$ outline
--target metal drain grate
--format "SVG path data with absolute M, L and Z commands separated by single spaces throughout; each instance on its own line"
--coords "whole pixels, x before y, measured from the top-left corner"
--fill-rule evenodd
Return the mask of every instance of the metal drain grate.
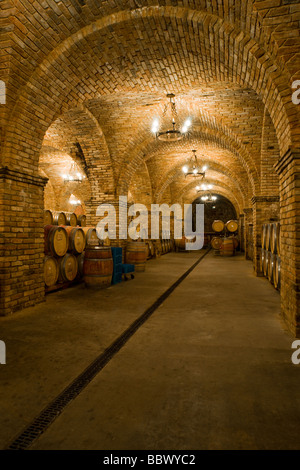
M 41 412 L 25 430 L 21 432 L 18 436 L 9 446 L 6 450 L 24 450 L 30 446 L 53 422 L 64 409 L 91 381 L 105 366 L 112 358 L 126 343 L 145 322 L 170 295 L 196 267 L 208 253 L 210 250 L 210 248 L 168 289 L 139 317 L 102 353 L 67 387 Z

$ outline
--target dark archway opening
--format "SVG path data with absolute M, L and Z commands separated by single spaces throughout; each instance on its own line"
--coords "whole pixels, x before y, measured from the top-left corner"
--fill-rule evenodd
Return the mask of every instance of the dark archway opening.
M 228 199 L 223 196 L 216 194 L 211 194 L 217 197 L 217 200 L 213 202 L 206 202 L 204 205 L 204 229 L 205 233 L 212 233 L 212 224 L 214 220 L 221 220 L 225 223 L 230 220 L 236 220 L 237 216 L 236 211 L 233 205 Z M 199 196 L 193 203 L 193 232 L 196 228 L 196 204 L 204 204 Z

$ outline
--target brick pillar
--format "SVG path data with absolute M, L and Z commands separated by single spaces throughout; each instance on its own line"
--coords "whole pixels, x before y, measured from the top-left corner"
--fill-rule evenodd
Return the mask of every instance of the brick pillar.
M 44 214 L 43 210 L 44 188 L 49 179 L 38 176 L 34 176 L 10 169 L 3 166 L 0 170 L 0 280 L 1 287 L 0 310 L 0 316 L 7 315 L 17 310 L 34 305 L 44 300 L 45 288 L 43 273 L 44 247 Z
M 300 337 L 300 229 L 300 151 L 293 152 L 290 149 L 278 162 L 275 166 L 280 182 L 280 225 L 281 235 L 280 239 L 281 243 L 281 306 L 283 316 L 290 330 L 295 336 Z
M 268 223 L 279 218 L 279 196 L 255 196 L 252 198 L 253 210 L 253 244 L 254 248 L 253 257 L 253 263 L 255 272 L 257 276 L 263 276 L 260 265 L 260 261 L 262 241 L 261 238 L 262 226 L 264 223 Z
M 238 222 L 239 222 L 238 236 L 240 241 L 240 250 L 241 252 L 245 252 L 245 215 L 240 213 Z
M 253 212 L 252 208 L 246 208 L 243 210 L 244 214 L 244 243 L 245 255 L 245 259 L 249 260 L 252 259 L 252 258 L 249 251 L 249 244 L 251 241 L 249 237 L 249 227 L 252 226 L 253 222 Z

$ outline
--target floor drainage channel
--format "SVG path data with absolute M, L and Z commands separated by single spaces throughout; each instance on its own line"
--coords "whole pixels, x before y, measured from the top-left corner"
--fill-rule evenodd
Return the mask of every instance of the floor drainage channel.
M 209 248 L 197 261 L 138 318 L 102 353 L 68 386 L 34 419 L 32 423 L 15 438 L 9 445 L 6 450 L 25 450 L 49 427 L 71 401 L 76 398 L 79 394 L 91 381 L 107 364 L 113 357 L 127 342 L 134 334 L 158 308 L 185 279 L 196 267 L 210 251 Z

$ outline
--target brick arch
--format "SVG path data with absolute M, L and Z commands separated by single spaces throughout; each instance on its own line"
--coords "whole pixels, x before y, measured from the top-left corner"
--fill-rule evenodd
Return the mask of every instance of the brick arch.
M 185 139 L 175 144 L 162 142 L 154 139 L 152 135 L 149 137 L 149 132 L 145 131 L 145 140 L 139 137 L 139 141 L 133 141 L 131 145 L 127 149 L 126 154 L 131 156 L 130 160 L 120 173 L 120 178 L 118 182 L 119 191 L 121 193 L 127 190 L 127 185 L 130 180 L 135 169 L 143 160 L 147 161 L 152 158 L 158 153 L 163 153 L 170 150 L 175 145 L 179 148 L 189 145 L 193 145 L 191 141 L 194 141 L 196 146 L 201 146 L 201 142 L 208 143 L 215 146 L 226 149 L 237 157 L 240 162 L 242 167 L 247 171 L 248 177 L 252 188 L 253 194 L 258 194 L 260 189 L 259 184 L 260 173 L 257 164 L 261 163 L 255 160 L 241 141 L 229 128 L 225 126 L 213 116 L 209 116 L 206 112 L 202 111 L 202 121 L 199 127 L 193 127 L 192 135 L 190 139 Z
M 223 196 L 227 198 L 233 205 L 236 211 L 237 215 L 242 213 L 242 211 L 243 207 L 241 206 L 240 202 L 230 190 L 226 187 L 222 185 L 215 187 L 213 192 L 214 194 Z M 187 204 L 191 204 L 198 198 L 191 194 L 186 196 L 185 203 Z M 182 197 L 184 197 L 186 193 L 183 193 Z
M 28 172 L 39 148 L 38 143 L 32 147 L 29 158 L 22 146 L 23 140 L 34 137 L 32 133 L 34 128 L 36 140 L 40 142 L 43 134 L 49 122 L 43 127 L 39 118 L 45 109 L 51 107 L 55 110 L 69 97 L 80 102 L 82 97 L 78 97 L 74 91 L 74 86 L 59 91 L 60 83 L 60 78 L 56 71 L 56 87 L 50 100 L 45 91 L 49 89 L 49 77 L 55 76 L 51 66 L 57 64 L 64 53 L 68 55 L 71 49 L 78 50 L 79 43 L 87 41 L 88 37 L 108 26 L 120 23 L 134 21 L 138 18 L 176 18 L 210 27 L 217 34 L 230 38 L 232 45 L 235 41 L 244 52 L 244 61 L 241 62 L 237 59 L 231 63 L 231 78 L 242 85 L 246 83 L 259 93 L 269 110 L 274 123 L 282 152 L 293 143 L 293 138 L 297 142 L 296 130 L 294 136 L 292 127 L 299 111 L 291 108 L 284 98 L 288 91 L 289 76 L 283 69 L 277 77 L 271 74 L 277 68 L 271 58 L 259 44 L 247 34 L 229 23 L 210 13 L 179 7 L 163 7 L 155 6 L 135 10 L 118 12 L 95 21 L 90 25 L 84 27 L 64 41 L 49 54 L 40 65 L 20 94 L 19 99 L 11 116 L 11 122 L 24 125 L 24 121 L 31 119 L 31 125 L 22 136 L 18 137 L 15 141 L 13 150 L 9 144 L 12 136 L 16 137 L 10 124 L 5 150 L 7 158 L 13 158 L 15 150 L 24 160 L 24 167 Z M 33 96 L 35 97 L 38 90 L 41 101 L 45 103 L 43 108 L 35 106 Z M 35 125 L 33 118 L 35 112 L 38 116 Z M 224 72 L 219 70 L 219 78 L 223 78 Z M 88 97 L 94 96 L 92 90 Z M 53 119 L 55 111 L 49 119 Z M 20 112 L 23 107 L 22 119 Z M 248 63 L 248 68 L 242 67 Z
M 226 188 L 238 201 L 239 199 L 239 204 L 245 207 L 245 203 L 247 200 L 247 196 L 236 180 L 230 172 L 226 171 L 225 173 L 221 165 L 214 165 L 211 169 L 213 170 L 212 174 L 205 180 L 205 184 L 213 184 L 214 190 L 213 188 L 213 192 L 217 186 L 222 186 Z M 177 192 L 173 196 L 173 202 L 177 202 L 182 196 L 186 192 L 195 189 L 196 185 L 200 185 L 204 182 L 201 178 L 197 179 L 192 178 L 187 180 L 183 187 Z M 155 195 L 154 201 L 159 203 L 163 195 L 166 190 L 174 181 L 178 179 L 176 171 L 169 174 L 165 182 L 160 188 L 158 192 Z M 221 178 L 217 176 L 220 174 Z
M 113 194 L 115 191 L 115 180 L 111 158 L 104 134 L 97 120 L 93 114 L 83 106 L 70 109 L 54 121 L 48 129 L 44 138 L 44 145 L 51 145 L 58 148 L 63 151 L 67 151 L 72 158 L 82 169 L 87 175 L 92 187 L 92 191 L 96 191 L 99 186 Z M 74 144 L 78 143 L 81 147 L 77 148 Z M 61 133 L 61 139 L 58 138 Z M 54 133 L 55 137 L 51 137 Z
M 179 181 L 180 177 L 181 182 L 186 181 L 186 186 L 195 186 L 204 182 L 199 178 L 187 177 L 187 179 L 183 176 L 182 169 L 182 163 L 180 163 L 167 174 L 163 179 L 160 185 L 154 195 L 154 200 L 158 202 L 162 194 L 169 185 L 176 181 Z M 223 177 L 226 177 L 231 184 L 242 197 L 245 200 L 247 196 L 246 188 L 242 185 L 240 180 L 239 175 L 234 172 L 230 171 L 229 167 L 215 162 L 209 162 L 209 171 L 211 171 Z M 206 176 L 206 181 L 213 178 Z M 204 164 L 208 163 L 207 161 L 203 160 Z

